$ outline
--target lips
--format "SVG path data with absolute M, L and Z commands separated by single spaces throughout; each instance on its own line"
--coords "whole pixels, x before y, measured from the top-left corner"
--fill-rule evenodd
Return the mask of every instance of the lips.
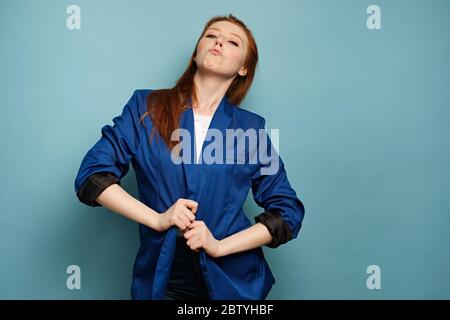
M 217 49 L 213 49 L 215 48 L 209 50 L 209 52 L 210 52 L 214 55 L 220 56 L 221 55 L 222 55 L 220 51 Z

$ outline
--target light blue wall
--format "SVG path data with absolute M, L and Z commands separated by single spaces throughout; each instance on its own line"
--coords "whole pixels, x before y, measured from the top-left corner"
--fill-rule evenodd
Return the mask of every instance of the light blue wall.
M 254 84 L 242 106 L 265 117 L 269 128 L 280 128 L 280 152 L 286 165 L 289 180 L 306 207 L 305 221 L 298 239 L 276 249 L 263 248 L 277 280 L 268 299 L 432 299 L 450 299 L 450 169 L 450 89 L 450 2 L 446 1 L 222 1 L 23 1 L 0 1 L 1 182 L 0 249 L 0 298 L 5 299 L 129 299 L 133 261 L 138 247 L 137 224 L 103 208 L 92 208 L 78 202 L 72 185 L 84 154 L 100 137 L 100 128 L 118 115 L 134 89 L 171 87 L 185 67 L 204 24 L 212 15 L 234 13 L 252 28 L 259 47 L 260 60 Z M 370 30 L 366 27 L 367 7 L 372 4 L 380 5 L 382 30 Z M 81 268 L 82 290 L 68 290 L 66 268 L 73 263 Z M 72 3 L 81 7 L 81 30 L 68 30 L 66 9 Z M 368 290 L 366 267 L 377 264 L 381 269 L 381 289 Z M 132 168 L 122 184 L 130 193 L 138 196 Z M 246 208 L 251 217 L 261 211 L 249 198 Z

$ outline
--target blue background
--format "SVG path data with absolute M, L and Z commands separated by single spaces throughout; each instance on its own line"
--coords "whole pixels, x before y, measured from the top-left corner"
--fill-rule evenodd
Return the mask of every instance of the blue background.
M 206 21 L 214 15 L 232 13 L 244 21 L 253 32 L 258 44 L 260 59 L 254 83 L 242 107 L 266 117 L 268 128 L 280 128 L 280 150 L 291 184 L 306 207 L 305 220 L 299 238 L 276 249 L 263 248 L 277 281 L 268 299 L 450 299 L 450 169 L 450 89 L 450 1 L 444 1 L 229 1 L 23 1 L 0 1 L 1 182 L 0 193 L 0 299 L 129 299 L 133 261 L 138 248 L 138 231 L 135 223 L 104 208 L 91 208 L 79 202 L 75 194 L 73 183 L 83 156 L 100 137 L 100 129 L 119 114 L 135 89 L 172 87 L 182 72 Z M 81 290 L 66 289 L 66 268 L 73 264 L 81 267 Z M 381 7 L 381 30 L 368 30 L 366 7 L 372 3 Z M 81 30 L 68 30 L 66 9 L 71 3 L 81 7 Z M 366 268 L 377 264 L 381 269 L 381 290 L 368 290 Z M 123 181 L 124 188 L 137 197 L 135 176 L 132 168 Z M 262 210 L 254 204 L 250 194 L 245 209 L 253 216 Z

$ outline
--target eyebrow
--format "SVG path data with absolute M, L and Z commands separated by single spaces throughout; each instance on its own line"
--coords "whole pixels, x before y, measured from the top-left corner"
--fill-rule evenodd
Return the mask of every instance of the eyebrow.
M 241 37 L 234 33 L 230 33 L 230 34 L 235 36 L 239 38 L 240 39 L 242 43 L 244 43 L 243 39 Z M 213 27 L 211 27 L 207 29 L 207 31 L 211 29 L 215 30 L 220 31 L 221 29 Z

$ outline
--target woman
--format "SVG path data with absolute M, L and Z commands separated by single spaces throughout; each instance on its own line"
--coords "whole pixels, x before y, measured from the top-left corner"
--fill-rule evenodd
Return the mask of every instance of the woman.
M 139 223 L 140 244 L 133 270 L 132 299 L 265 299 L 275 281 L 263 254 L 262 245 L 274 248 L 298 236 L 304 215 L 304 207 L 289 183 L 283 163 L 265 134 L 265 118 L 238 107 L 251 85 L 258 60 L 257 46 L 249 29 L 236 17 L 230 15 L 216 17 L 207 22 L 194 50 L 188 67 L 174 88 L 162 90 L 136 90 L 124 108 L 122 114 L 114 118 L 114 126 L 107 125 L 102 128 L 102 137 L 88 152 L 82 162 L 75 183 L 75 190 L 80 201 L 91 206 L 104 206 Z M 246 135 L 238 135 L 229 141 L 228 132 L 252 132 L 256 132 L 256 146 L 276 160 L 277 170 L 269 174 L 262 173 L 270 166 L 259 157 L 255 162 L 248 161 L 257 152 L 245 143 Z M 135 171 L 139 190 L 139 201 L 120 188 L 120 180 L 128 173 L 130 161 Z M 252 225 L 242 209 L 250 188 L 253 192 L 254 200 L 266 210 L 254 218 L 256 223 Z

